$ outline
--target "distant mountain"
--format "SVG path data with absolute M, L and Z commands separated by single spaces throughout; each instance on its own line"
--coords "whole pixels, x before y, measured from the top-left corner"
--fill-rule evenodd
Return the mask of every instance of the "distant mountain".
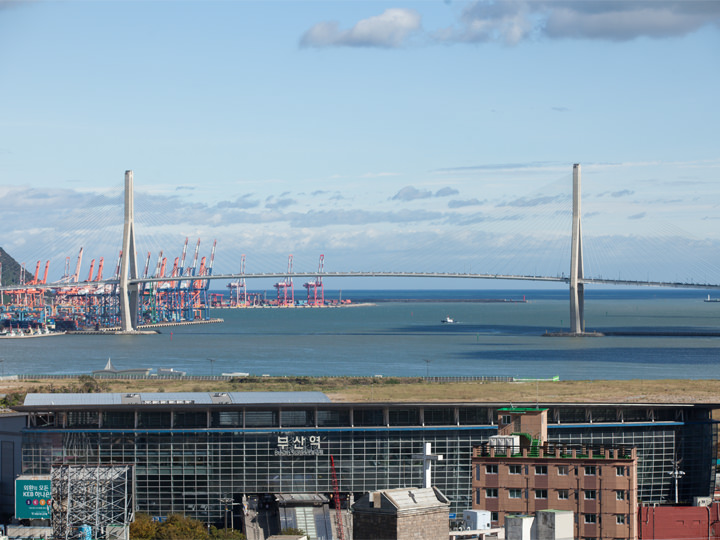
M 16 261 L 0 246 L 0 263 L 2 263 L 2 285 L 11 285 L 18 284 L 20 281 L 21 265 Z

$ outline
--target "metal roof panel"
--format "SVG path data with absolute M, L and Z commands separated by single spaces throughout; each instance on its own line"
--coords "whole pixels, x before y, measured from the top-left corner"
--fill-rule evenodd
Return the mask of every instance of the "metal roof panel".
M 167 405 L 192 403 L 197 404 L 210 404 L 219 402 L 215 397 L 218 393 L 198 392 L 138 392 L 136 393 L 99 393 L 95 394 L 77 393 L 37 393 L 27 394 L 23 406 L 69 406 L 118 405 L 130 402 L 125 397 L 129 395 L 138 396 L 141 404 L 162 404 Z M 322 392 L 227 392 L 227 398 L 232 404 L 245 405 L 257 405 L 266 404 L 270 405 L 287 404 L 322 403 L 330 403 L 330 398 Z

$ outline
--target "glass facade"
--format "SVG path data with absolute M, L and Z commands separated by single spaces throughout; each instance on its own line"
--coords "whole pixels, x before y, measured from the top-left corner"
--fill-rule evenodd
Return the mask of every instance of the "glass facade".
M 497 417 L 497 407 L 441 404 L 424 405 L 392 404 L 362 405 L 328 403 L 293 407 L 268 404 L 258 408 L 232 404 L 200 406 L 165 405 L 118 411 L 109 406 L 88 405 L 73 411 L 31 411 L 23 437 L 23 474 L 48 474 L 53 464 L 135 464 L 136 509 L 157 517 L 179 512 L 208 522 L 218 522 L 224 516 L 220 498 L 283 493 L 333 493 L 329 456 L 333 456 L 341 493 L 359 495 L 374 490 L 423 485 L 423 463 L 417 456 L 430 441 L 433 454 L 443 455 L 445 460 L 433 462 L 432 481 L 452 502 L 451 512 L 459 513 L 472 507 L 472 450 L 498 432 L 491 419 Z M 548 439 L 558 443 L 637 447 L 638 457 L 638 498 L 647 503 L 666 501 L 675 490 L 670 474 L 673 459 L 681 458 L 686 475 L 680 485 L 681 497 L 709 495 L 714 487 L 716 426 L 709 418 L 709 409 L 687 407 L 679 421 L 655 422 L 654 416 L 667 418 L 670 413 L 646 407 L 597 408 L 603 423 L 588 423 L 594 412 L 583 405 L 552 406 L 556 416 L 549 419 Z

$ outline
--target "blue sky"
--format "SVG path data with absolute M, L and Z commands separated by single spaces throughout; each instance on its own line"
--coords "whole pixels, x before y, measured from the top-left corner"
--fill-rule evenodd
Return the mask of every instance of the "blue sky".
M 51 258 L 51 277 L 59 277 L 69 256 L 74 264 L 80 246 L 85 248 L 84 270 L 92 258 L 105 257 L 112 268 L 120 243 L 122 209 L 97 197 L 117 197 L 126 168 L 135 170 L 139 251 L 177 257 L 185 237 L 202 238 L 202 256 L 217 238 L 216 273 L 238 271 L 241 254 L 246 254 L 248 272 L 283 271 L 292 252 L 297 270 L 312 270 L 323 252 L 327 270 L 460 271 L 558 275 L 569 270 L 569 218 L 572 163 L 582 163 L 586 274 L 632 279 L 685 280 L 720 283 L 720 69 L 720 3 L 708 1 L 436 1 L 154 1 L 0 1 L 0 209 L 5 225 L 1 247 L 29 267 Z

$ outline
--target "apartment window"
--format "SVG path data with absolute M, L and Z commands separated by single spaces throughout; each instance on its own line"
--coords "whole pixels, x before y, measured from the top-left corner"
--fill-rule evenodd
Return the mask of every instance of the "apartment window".
M 587 500 L 595 500 L 596 498 L 596 490 L 584 490 L 584 499 Z
M 496 488 L 489 488 L 485 490 L 487 499 L 488 498 L 497 498 L 498 496 L 498 489 Z
M 476 480 L 481 480 L 481 467 L 480 465 L 476 465 Z
M 509 498 L 512 499 L 520 499 L 522 496 L 522 490 L 520 489 L 510 489 L 509 492 Z
M 481 497 L 481 491 L 478 487 L 476 490 L 476 504 L 480 505 L 482 500 Z
M 535 468 L 535 474 L 538 475 L 547 475 L 547 466 L 545 465 L 536 465 Z
M 593 466 L 586 466 L 584 467 L 584 471 L 586 476 L 592 476 L 596 475 L 596 466 L 592 465 Z
M 558 475 L 563 476 L 565 476 L 569 474 L 569 467 L 566 465 L 561 465 L 557 467 Z
M 496 522 L 499 521 L 499 514 L 497 511 L 493 511 L 492 513 L 491 511 L 491 520 L 492 522 Z
M 512 421 L 512 419 L 510 415 L 502 415 L 500 421 L 500 423 L 506 425 L 511 423 Z
M 547 499 L 547 490 L 545 489 L 536 489 L 535 492 L 535 499 Z
M 497 463 L 492 465 L 487 465 L 485 466 L 486 472 L 486 474 L 498 474 L 498 467 Z
M 626 522 L 626 516 L 624 515 L 616 515 L 616 524 L 620 525 L 624 525 Z
M 625 467 L 623 466 L 617 466 L 615 467 L 616 471 L 616 476 L 625 476 Z
M 522 470 L 520 465 L 510 465 L 509 468 L 509 474 L 513 475 L 517 475 L 521 474 Z
M 597 522 L 597 515 L 595 514 L 584 514 L 584 523 L 587 524 L 596 524 Z
M 564 489 L 560 489 L 562 490 L 558 490 L 558 499 L 561 500 L 568 500 L 569 498 L 569 494 L 568 490 Z
M 625 493 L 623 490 L 619 490 L 615 492 L 616 496 L 616 500 L 621 501 L 625 499 Z

